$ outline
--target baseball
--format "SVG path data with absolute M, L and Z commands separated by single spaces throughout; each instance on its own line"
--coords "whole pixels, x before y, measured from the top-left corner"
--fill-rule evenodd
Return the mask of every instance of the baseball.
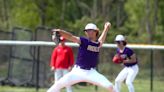
M 109 26 L 110 28 L 111 24 L 110 22 L 106 22 L 105 25 L 105 26 Z

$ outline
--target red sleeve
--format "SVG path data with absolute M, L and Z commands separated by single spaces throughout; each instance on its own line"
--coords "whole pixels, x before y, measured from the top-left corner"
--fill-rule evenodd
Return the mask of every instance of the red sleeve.
M 51 67 L 55 67 L 55 63 L 57 55 L 57 49 L 55 48 L 52 53 L 51 57 L 51 61 L 50 65 Z
M 70 61 L 69 65 L 70 64 L 69 66 L 73 66 L 74 62 L 74 57 L 73 53 L 72 48 L 69 48 L 69 58 L 70 56 L 69 60 L 70 58 L 69 63 Z

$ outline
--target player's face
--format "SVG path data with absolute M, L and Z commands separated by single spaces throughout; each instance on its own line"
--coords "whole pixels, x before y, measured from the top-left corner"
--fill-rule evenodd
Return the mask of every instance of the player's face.
M 61 43 L 65 43 L 65 40 L 61 40 Z
M 85 32 L 88 38 L 93 39 L 97 38 L 96 35 L 98 33 L 94 30 L 86 30 Z
M 123 42 L 121 41 L 117 41 L 114 43 L 116 43 L 118 48 L 120 48 L 124 47 Z

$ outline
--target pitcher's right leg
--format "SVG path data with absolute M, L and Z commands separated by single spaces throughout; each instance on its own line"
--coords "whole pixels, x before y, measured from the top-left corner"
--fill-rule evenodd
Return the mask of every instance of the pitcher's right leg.
M 94 69 L 92 69 L 91 71 L 90 69 L 88 76 L 86 76 L 87 81 L 86 79 L 86 81 L 95 85 L 97 85 L 105 88 L 110 92 L 115 92 L 115 90 L 113 84 L 103 75 L 99 73 Z M 96 77 L 95 78 L 95 76 L 96 76 Z

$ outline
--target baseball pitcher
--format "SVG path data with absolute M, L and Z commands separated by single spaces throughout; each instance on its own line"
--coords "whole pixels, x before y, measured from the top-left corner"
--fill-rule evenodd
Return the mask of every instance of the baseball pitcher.
M 98 72 L 97 72 L 95 68 L 96 68 L 98 61 L 99 54 L 99 50 L 104 42 L 108 31 L 110 29 L 111 25 L 108 21 L 104 26 L 104 29 L 100 37 L 98 39 L 99 31 L 99 30 L 95 24 L 91 23 L 87 24 L 84 30 L 86 37 L 78 37 L 71 34 L 63 30 L 59 29 L 55 29 L 52 31 L 55 31 L 59 33 L 60 35 L 69 40 L 79 44 L 80 46 L 78 52 L 77 60 L 75 65 L 71 72 L 67 74 L 54 84 L 47 92 L 60 92 L 60 90 L 64 87 L 65 87 L 81 82 L 87 82 L 91 83 L 95 85 L 101 86 L 105 88 L 110 92 L 114 92 L 114 89 L 112 84 L 108 79 Z

